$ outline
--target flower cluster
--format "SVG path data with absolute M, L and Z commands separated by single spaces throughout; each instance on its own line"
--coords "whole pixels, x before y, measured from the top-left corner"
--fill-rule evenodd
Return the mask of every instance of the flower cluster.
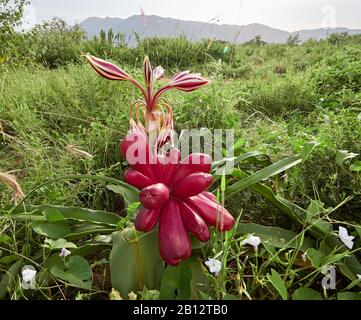
M 165 99 L 161 97 L 166 91 L 173 89 L 189 92 L 206 85 L 209 81 L 198 74 L 194 74 L 187 71 L 178 73 L 172 77 L 168 83 L 155 90 L 156 81 L 162 78 L 164 74 L 163 68 L 159 66 L 153 70 L 146 56 L 143 67 L 145 82 L 144 87 L 130 75 L 117 66 L 104 60 L 88 55 L 87 59 L 98 74 L 110 80 L 130 81 L 142 92 L 144 99 L 135 102 L 131 109 L 130 116 L 130 131 L 120 145 L 121 153 L 124 159 L 128 161 L 130 167 L 125 173 L 125 181 L 140 190 L 139 199 L 142 205 L 135 221 L 135 226 L 138 231 L 149 232 L 159 224 L 158 235 L 159 253 L 166 263 L 176 266 L 181 261 L 190 257 L 192 248 L 189 233 L 195 235 L 200 241 L 205 242 L 209 240 L 210 236 L 208 225 L 216 227 L 220 231 L 226 231 L 231 229 L 235 222 L 231 214 L 217 202 L 216 196 L 206 191 L 213 182 L 210 172 L 212 162 L 209 155 L 198 153 L 193 153 L 182 159 L 179 150 L 174 147 L 173 138 L 173 116 L 172 109 Z M 164 146 L 169 146 L 168 150 L 164 152 Z M 134 110 L 136 119 L 132 118 Z

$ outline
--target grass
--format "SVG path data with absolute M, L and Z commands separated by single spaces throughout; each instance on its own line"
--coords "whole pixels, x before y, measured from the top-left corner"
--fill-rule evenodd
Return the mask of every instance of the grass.
M 174 105 L 176 130 L 191 128 L 235 129 L 237 144 L 236 155 L 256 150 L 267 154 L 273 162 L 302 151 L 308 141 L 320 143 L 302 165 L 293 168 L 276 179 L 269 179 L 264 182 L 276 192 L 319 217 L 309 224 L 298 225 L 289 217 L 262 197 L 247 190 L 226 201 L 225 205 L 238 219 L 238 227 L 226 235 L 213 234 L 212 241 L 198 252 L 204 261 L 209 256 L 218 257 L 222 262 L 222 271 L 218 277 L 211 275 L 202 264 L 197 273 L 192 264 L 184 265 L 184 273 L 197 274 L 207 286 L 206 293 L 193 289 L 198 298 L 235 299 L 269 299 L 294 298 L 297 289 L 306 287 L 307 294 L 330 299 L 342 298 L 342 290 L 358 295 L 357 282 L 346 280 L 337 273 L 339 281 L 337 290 L 328 292 L 321 288 L 322 268 L 326 265 L 339 264 L 347 253 L 335 250 L 327 251 L 324 238 L 316 238 L 310 231 L 319 220 L 331 222 L 336 230 L 339 224 L 345 225 L 356 238 L 354 251 L 359 259 L 361 174 L 349 169 L 349 164 L 357 161 L 357 157 L 340 164 L 335 161 L 338 150 L 360 153 L 361 147 L 361 94 L 358 81 L 361 75 L 360 52 L 352 41 L 345 47 L 322 41 L 291 47 L 285 45 L 239 46 L 231 49 L 232 55 L 223 60 L 199 58 L 193 65 L 188 65 L 189 57 L 172 49 L 176 43 L 171 43 L 153 59 L 160 63 L 165 62 L 172 70 L 180 66 L 204 72 L 213 82 L 204 89 L 190 94 L 168 93 L 167 99 Z M 82 207 L 124 214 L 124 204 L 120 197 L 106 189 L 104 183 L 88 180 L 56 180 L 60 177 L 79 174 L 105 176 L 121 179 L 126 166 L 120 157 L 118 149 L 119 141 L 127 131 L 129 106 L 138 96 L 136 91 L 127 83 L 108 82 L 94 74 L 87 64 L 70 64 L 54 70 L 35 64 L 3 67 L 0 82 L 0 171 L 14 173 L 26 193 L 47 181 L 54 181 L 29 193 L 26 203 Z M 44 237 L 34 232 L 29 222 L 15 220 L 7 215 L 11 193 L 4 185 L 0 185 L 0 208 L 4 208 L 0 222 L 0 274 L 7 275 L 17 257 L 22 256 L 27 263 L 43 269 L 51 253 L 43 249 Z M 13 275 L 16 284 L 10 291 L 10 298 L 77 299 L 107 298 L 111 290 L 108 255 L 111 248 L 107 247 L 102 251 L 86 256 L 92 267 L 94 284 L 92 291 L 76 289 L 57 277 L 55 284 L 31 293 L 22 292 L 17 271 Z M 270 235 L 278 230 L 274 227 L 281 227 L 293 232 L 296 239 L 318 240 L 306 263 L 301 259 L 300 243 L 293 245 L 294 237 L 277 244 Z M 240 232 L 243 224 L 255 223 L 271 227 L 264 235 L 258 251 L 240 244 L 249 232 Z M 93 158 L 78 158 L 67 149 L 70 144 L 91 154 Z M 260 165 L 244 162 L 240 168 L 251 173 L 259 169 Z M 123 68 L 141 77 L 141 71 L 133 61 Z M 145 289 L 137 297 L 155 298 L 158 294 Z M 175 275 L 170 270 L 165 276 L 163 286 Z M 236 174 L 227 178 L 227 185 L 238 179 Z M 93 235 L 76 243 L 90 240 L 95 241 Z M 175 64 L 171 52 L 178 52 Z M 145 46 L 138 50 L 152 50 Z

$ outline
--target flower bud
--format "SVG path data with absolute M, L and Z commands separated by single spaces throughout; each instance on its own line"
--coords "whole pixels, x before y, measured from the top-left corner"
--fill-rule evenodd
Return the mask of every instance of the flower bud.
M 95 57 L 91 55 L 86 55 L 86 58 L 98 74 L 107 79 L 112 80 L 120 80 L 118 81 L 130 80 L 131 78 L 127 73 L 117 66 L 111 63 L 99 58 Z

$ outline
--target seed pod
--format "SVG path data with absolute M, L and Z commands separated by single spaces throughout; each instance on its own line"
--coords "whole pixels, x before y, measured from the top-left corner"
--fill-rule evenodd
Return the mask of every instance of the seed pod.
M 182 259 L 184 260 L 189 258 L 192 250 L 191 243 L 184 226 L 180 215 L 179 208 L 176 200 L 171 199 L 162 207 L 159 223 L 159 231 L 158 236 L 159 240 L 158 242 L 160 254 L 162 258 L 167 264 L 175 266 L 179 264 Z
M 203 195 L 199 194 L 188 199 L 187 202 L 204 220 L 208 224 L 212 226 L 217 226 L 218 230 L 223 231 L 227 231 L 231 229 L 234 225 L 235 221 L 232 215 L 224 208 L 220 205 L 212 201 Z
M 196 195 L 207 189 L 211 185 L 213 181 L 212 175 L 205 173 L 201 172 L 197 172 L 189 175 L 182 179 L 178 184 L 174 186 L 173 193 L 175 196 L 184 199 Z
M 172 180 L 172 186 L 176 186 L 184 177 L 192 173 L 196 172 L 200 172 L 209 173 L 211 168 L 212 160 L 210 156 L 206 154 L 198 153 L 192 153 L 182 160 Z
M 167 186 L 161 183 L 157 183 L 152 185 L 145 188 L 140 192 L 139 197 L 140 201 L 145 208 L 152 209 L 156 209 L 161 208 L 164 204 L 164 203 L 168 201 L 169 197 L 169 190 Z
M 207 224 L 204 221 L 197 213 L 184 202 L 183 201 L 179 201 L 178 203 L 182 219 L 183 222 L 187 230 L 188 230 L 198 238 L 201 242 L 205 242 L 209 241 L 210 237 L 210 236 Z
M 153 184 L 153 182 L 151 179 L 140 172 L 136 170 L 132 169 L 128 169 L 125 171 L 124 178 L 125 182 L 141 190 Z
M 135 219 L 135 227 L 138 231 L 147 232 L 153 230 L 157 223 L 159 218 L 160 213 L 160 209 L 151 209 L 141 208 Z
M 218 203 L 217 197 L 212 193 L 207 191 L 203 191 L 201 194 L 209 199 L 214 202 Z
M 167 156 L 158 155 L 158 159 L 157 164 L 154 169 L 155 174 L 159 182 L 161 182 L 167 185 L 169 185 L 170 182 L 179 165 L 180 157 L 180 151 L 177 149 L 174 149 L 170 150 L 169 155 Z

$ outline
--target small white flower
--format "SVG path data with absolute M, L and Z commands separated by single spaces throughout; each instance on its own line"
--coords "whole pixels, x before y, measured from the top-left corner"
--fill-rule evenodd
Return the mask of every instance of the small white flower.
M 302 254 L 301 253 L 301 257 L 304 262 L 308 261 L 307 260 L 307 252 L 306 252 Z
M 62 257 L 66 257 L 71 254 L 71 251 L 67 250 L 66 248 L 62 248 L 60 253 L 59 256 Z
M 348 233 L 347 229 L 341 226 L 339 226 L 339 237 L 340 239 L 344 244 L 347 248 L 352 249 L 354 243 L 353 239 L 355 238 L 353 236 L 349 236 Z
M 361 274 L 357 274 L 358 279 L 360 279 L 361 281 Z
M 23 289 L 35 289 L 36 287 L 36 274 L 37 272 L 34 267 L 30 265 L 27 265 L 23 267 L 21 272 L 22 276 L 22 280 L 21 285 Z
M 246 239 L 244 239 L 241 243 L 241 245 L 245 245 L 248 244 L 253 246 L 255 251 L 259 250 L 258 249 L 259 244 L 261 243 L 261 239 L 259 237 L 251 235 L 248 235 Z
M 219 276 L 218 275 L 221 269 L 221 262 L 219 260 L 211 258 L 207 258 L 209 259 L 205 262 L 205 264 L 208 268 L 211 273 L 215 274 L 215 276 Z

